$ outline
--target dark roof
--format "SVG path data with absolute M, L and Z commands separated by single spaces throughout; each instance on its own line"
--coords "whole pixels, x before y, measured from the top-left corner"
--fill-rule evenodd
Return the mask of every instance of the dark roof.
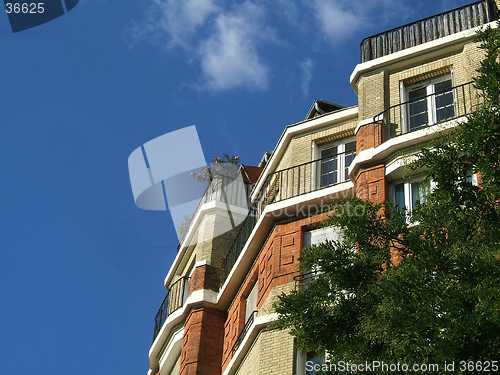
M 259 177 L 263 170 L 263 168 L 261 167 L 247 166 L 242 166 L 242 173 L 243 179 L 245 183 L 254 184 L 256 183 Z
M 346 108 L 346 106 L 322 99 L 316 99 L 313 103 L 310 109 L 305 118 L 305 120 L 311 119 L 319 115 L 336 111 L 341 109 Z

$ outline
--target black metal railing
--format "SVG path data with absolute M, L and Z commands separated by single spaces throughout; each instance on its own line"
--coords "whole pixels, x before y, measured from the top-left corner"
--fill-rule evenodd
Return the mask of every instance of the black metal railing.
M 404 134 L 470 114 L 483 102 L 483 97 L 472 81 L 465 84 L 457 86 L 432 94 L 426 96 L 422 96 L 415 100 L 402 103 L 389 107 L 381 113 L 374 117 L 374 122 L 383 121 L 383 141 Z
M 498 19 L 498 10 L 494 0 L 483 0 L 474 3 L 402 26 L 364 39 L 361 43 L 361 63 L 365 62 L 434 40 L 482 25 Z
M 240 230 L 234 240 L 226 256 L 222 266 L 222 270 L 221 285 L 223 285 L 228 276 L 242 251 L 256 224 L 257 220 L 257 211 L 253 205 L 250 209 L 248 214 L 244 221 L 242 222 Z
M 186 301 L 189 281 L 189 277 L 182 277 L 171 285 L 167 292 L 167 294 L 155 318 L 155 325 L 154 329 L 153 342 L 155 340 L 168 316 L 178 309 L 182 307 Z
M 246 336 L 255 319 L 255 317 L 258 311 L 254 310 L 251 314 L 249 318 L 247 320 L 243 328 L 242 332 L 241 332 L 232 348 L 232 353 L 231 355 L 233 356 L 237 350 Z
M 313 271 L 306 273 L 295 276 L 294 277 L 293 279 L 294 281 L 295 290 L 302 289 L 309 283 L 317 276 L 317 272 L 316 271 Z
M 241 207 L 247 207 L 248 197 L 251 185 L 246 183 L 241 179 L 220 175 L 216 175 L 208 185 L 193 215 L 193 218 L 202 205 L 214 201 L 219 201 L 231 205 Z M 184 241 L 187 234 L 193 223 L 191 217 L 191 221 L 188 227 L 179 239 L 179 245 L 176 251 L 179 251 L 181 245 Z
M 350 163 L 356 154 L 356 150 L 352 150 L 345 152 L 336 154 L 320 159 L 305 163 L 275 172 L 268 176 L 260 191 L 260 196 L 258 200 L 258 213 L 262 213 L 267 205 L 273 203 L 288 199 L 319 190 L 344 182 L 349 181 L 348 170 Z
M 226 281 L 244 247 L 257 222 L 267 205 L 273 203 L 336 185 L 344 182 L 349 181 L 348 170 L 350 163 L 356 154 L 356 150 L 352 150 L 347 152 L 335 154 L 324 158 L 305 163 L 289 168 L 278 171 L 268 175 L 257 197 L 251 206 L 247 217 L 243 222 L 240 230 L 232 244 L 222 264 L 221 286 Z

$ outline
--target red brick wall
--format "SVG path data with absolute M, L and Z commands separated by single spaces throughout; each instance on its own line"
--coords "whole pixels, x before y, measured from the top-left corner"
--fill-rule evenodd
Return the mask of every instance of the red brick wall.
M 196 267 L 193 273 L 189 282 L 188 293 L 189 297 L 193 291 L 204 289 L 211 290 L 217 292 L 219 291 L 219 277 L 217 268 L 207 265 L 205 265 Z
M 216 309 L 208 307 L 200 307 L 191 310 L 185 322 L 185 329 L 182 346 L 181 354 L 180 375 L 221 375 L 222 348 L 222 343 L 224 335 L 224 324 L 226 320 L 226 313 Z
M 385 177 L 385 165 L 377 165 L 366 168 L 361 168 L 358 172 L 355 178 L 356 196 L 364 200 L 369 200 L 375 203 L 381 203 L 388 199 L 387 183 Z
M 303 246 L 303 231 L 307 228 L 319 223 L 327 218 L 326 213 L 289 223 L 276 225 L 263 247 L 241 288 L 228 311 L 228 316 L 224 328 L 224 337 L 222 367 L 224 371 L 232 357 L 232 349 L 245 324 L 246 298 L 258 279 L 257 308 L 261 308 L 272 289 L 276 286 L 292 282 L 294 276 L 298 275 L 298 259 Z
M 356 136 L 357 155 L 361 151 L 376 147 L 383 143 L 383 124 L 382 120 L 377 122 L 371 123 L 360 127 Z

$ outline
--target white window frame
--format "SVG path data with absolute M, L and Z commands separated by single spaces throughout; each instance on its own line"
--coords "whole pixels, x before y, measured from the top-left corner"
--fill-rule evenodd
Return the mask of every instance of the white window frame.
M 317 166 L 311 170 L 313 174 L 312 178 L 315 184 L 314 189 L 318 188 L 322 188 L 335 185 L 344 182 L 351 180 L 349 178 L 345 179 L 346 160 L 345 155 L 346 145 L 352 142 L 356 142 L 356 137 L 350 137 L 338 141 L 319 145 L 315 147 L 315 143 L 313 143 L 313 156 L 312 160 L 317 160 Z M 321 163 L 322 157 L 321 157 L 323 152 L 334 147 L 337 147 L 337 151 L 336 154 L 340 156 L 337 159 L 337 182 L 331 185 L 322 185 Z
M 307 357 L 308 353 L 304 351 L 297 351 L 296 354 L 296 375 L 307 375 L 306 366 L 308 360 Z M 328 355 L 327 352 L 325 356 L 319 356 L 324 358 L 321 363 L 329 363 Z M 314 372 L 314 374 L 315 374 L 319 372 Z M 316 358 L 320 358 L 318 357 L 313 357 Z
M 451 82 L 451 88 L 455 87 L 454 86 L 453 74 L 449 73 L 440 76 L 433 79 L 406 86 L 402 85 L 402 101 L 407 104 L 402 106 L 403 127 L 404 133 L 406 133 L 430 126 L 438 123 L 437 118 L 436 98 L 434 94 L 436 93 L 435 89 L 437 84 L 449 81 Z M 409 109 L 410 93 L 417 90 L 425 88 L 426 92 L 427 116 L 427 124 L 414 129 L 410 129 L 410 111 Z M 453 105 L 455 116 L 457 108 L 455 94 L 453 90 L 451 90 L 453 97 Z
M 412 197 L 413 189 L 413 184 L 417 183 L 421 185 L 424 181 L 423 176 L 419 176 L 414 178 L 403 180 L 398 180 L 391 183 L 389 187 L 390 200 L 396 204 L 396 186 L 403 184 L 404 194 L 404 207 L 395 207 L 404 211 L 406 214 L 408 220 L 409 216 L 415 207 L 413 207 L 413 201 Z M 429 189 L 432 189 L 433 183 L 431 181 Z M 422 195 L 419 198 L 420 201 L 422 199 Z
M 258 285 L 258 281 L 257 280 L 255 284 L 252 288 L 246 299 L 245 318 L 245 325 L 251 316 L 254 311 L 257 310 Z

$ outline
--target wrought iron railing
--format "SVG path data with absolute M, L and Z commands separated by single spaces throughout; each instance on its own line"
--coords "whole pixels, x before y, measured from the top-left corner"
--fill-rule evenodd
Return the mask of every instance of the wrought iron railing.
M 259 214 L 263 212 L 264 208 L 269 204 L 292 198 L 326 188 L 349 180 L 348 169 L 350 163 L 356 154 L 356 150 L 352 150 L 345 152 L 336 154 L 320 159 L 305 163 L 275 172 L 268 176 L 260 191 L 260 196 L 258 200 L 258 210 Z
M 469 29 L 491 22 L 498 19 L 498 10 L 494 0 L 483 0 L 465 6 L 411 23 L 364 39 L 361 43 L 361 63 L 365 62 L 434 40 Z
M 298 275 L 293 278 L 296 290 L 301 289 L 317 277 L 317 273 L 316 271 L 312 271 L 310 272 Z
M 374 122 L 383 121 L 383 141 L 404 134 L 470 114 L 483 102 L 483 97 L 472 81 L 465 84 L 449 88 L 449 89 L 429 95 L 420 97 L 418 99 L 391 106 L 378 115 L 374 117 Z
M 193 218 L 202 205 L 214 201 L 219 201 L 231 205 L 241 207 L 247 207 L 248 197 L 251 185 L 246 183 L 241 179 L 220 175 L 216 175 L 208 185 L 196 209 L 193 214 Z M 188 227 L 179 239 L 179 245 L 177 249 L 179 251 L 181 245 L 184 241 L 187 234 L 193 225 L 191 217 L 191 221 Z
M 154 329 L 153 342 L 155 340 L 168 316 L 172 314 L 175 311 L 183 306 L 187 298 L 187 294 L 189 281 L 189 277 L 182 277 L 175 282 L 174 282 L 168 290 L 165 298 L 155 318 L 155 325 Z
M 288 199 L 336 185 L 344 182 L 349 181 L 348 170 L 350 163 L 356 154 L 356 150 L 336 154 L 323 158 L 278 171 L 268 175 L 257 197 L 251 206 L 248 216 L 243 222 L 241 228 L 221 265 L 222 269 L 221 286 L 225 282 L 234 266 L 257 222 L 267 205 L 273 203 Z
M 233 356 L 243 341 L 247 334 L 255 319 L 255 317 L 258 311 L 254 310 L 246 322 L 243 328 L 242 332 L 241 332 L 232 348 L 232 353 L 231 355 Z
M 247 216 L 243 222 L 242 222 L 240 230 L 234 240 L 225 258 L 222 266 L 222 270 L 221 285 L 223 285 L 228 276 L 242 251 L 256 224 L 257 220 L 257 211 L 255 207 L 251 207 Z

